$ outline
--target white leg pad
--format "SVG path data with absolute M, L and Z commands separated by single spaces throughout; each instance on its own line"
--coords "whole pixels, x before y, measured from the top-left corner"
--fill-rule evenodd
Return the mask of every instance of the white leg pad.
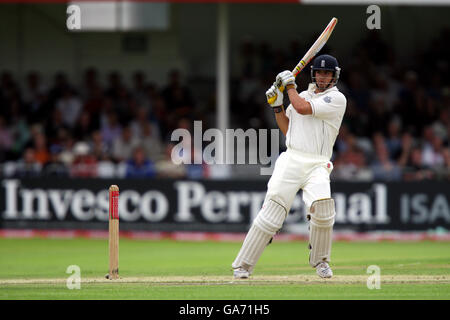
M 310 252 L 309 261 L 311 266 L 314 267 L 321 262 L 330 262 L 332 240 L 332 236 L 335 214 L 335 207 L 334 200 L 330 198 L 318 200 L 313 202 L 310 209 L 310 214 L 308 214 L 308 218 L 310 221 L 310 225 L 309 246 Z
M 247 270 L 251 273 L 265 248 L 277 231 L 281 229 L 283 223 L 286 217 L 287 213 L 285 208 L 276 202 L 269 200 L 262 208 L 253 222 L 251 227 L 235 260 L 232 264 L 232 269 L 243 268 Z

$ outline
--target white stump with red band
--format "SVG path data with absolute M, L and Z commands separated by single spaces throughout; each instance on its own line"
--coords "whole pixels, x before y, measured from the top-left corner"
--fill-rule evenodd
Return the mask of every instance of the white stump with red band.
M 119 189 L 117 185 L 112 185 L 109 189 L 109 275 L 108 279 L 119 279 L 119 214 L 118 210 L 119 198 Z

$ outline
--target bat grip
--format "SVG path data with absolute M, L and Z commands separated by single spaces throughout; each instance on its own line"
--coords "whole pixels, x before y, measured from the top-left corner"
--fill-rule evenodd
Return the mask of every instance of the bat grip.
M 272 97 L 267 100 L 269 104 L 273 104 L 277 98 L 277 96 L 273 96 L 275 97 Z
M 276 85 L 282 93 L 285 89 L 286 88 L 282 85 L 281 81 L 278 81 L 276 84 Z M 302 69 L 296 67 L 292 73 L 293 73 L 294 77 L 295 77 L 299 74 Z M 269 104 L 270 104 L 274 103 L 278 96 L 277 95 L 267 100 Z
M 267 98 L 267 102 L 270 104 L 273 104 L 277 98 L 279 96 L 277 95 L 276 95 L 268 99 Z M 281 92 L 283 92 L 285 88 L 280 82 L 277 82 L 276 84 L 278 88 Z

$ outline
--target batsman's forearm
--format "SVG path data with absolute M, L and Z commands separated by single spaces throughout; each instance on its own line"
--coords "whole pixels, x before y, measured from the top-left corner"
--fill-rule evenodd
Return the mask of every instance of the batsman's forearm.
M 289 99 L 294 109 L 299 113 L 303 115 L 313 114 L 312 113 L 312 109 L 310 103 L 308 102 L 304 99 L 300 97 L 298 93 L 294 87 L 288 87 L 287 90 L 287 94 L 288 92 Z
M 278 126 L 285 136 L 287 135 L 287 133 L 289 125 L 289 118 L 287 117 L 283 107 L 283 111 L 278 113 L 275 113 L 276 121 Z

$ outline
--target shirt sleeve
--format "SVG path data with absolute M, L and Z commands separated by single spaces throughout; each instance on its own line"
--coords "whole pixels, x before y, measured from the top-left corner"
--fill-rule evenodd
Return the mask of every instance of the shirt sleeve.
M 342 93 L 338 92 L 333 94 L 327 94 L 318 98 L 309 100 L 310 105 L 311 103 L 312 113 L 313 116 L 322 120 L 332 120 L 337 117 L 342 116 L 345 111 L 346 105 L 346 98 Z
M 293 109 L 292 104 L 288 104 L 290 105 L 285 109 L 285 113 L 286 115 L 289 119 L 291 118 L 291 114 L 292 110 Z

